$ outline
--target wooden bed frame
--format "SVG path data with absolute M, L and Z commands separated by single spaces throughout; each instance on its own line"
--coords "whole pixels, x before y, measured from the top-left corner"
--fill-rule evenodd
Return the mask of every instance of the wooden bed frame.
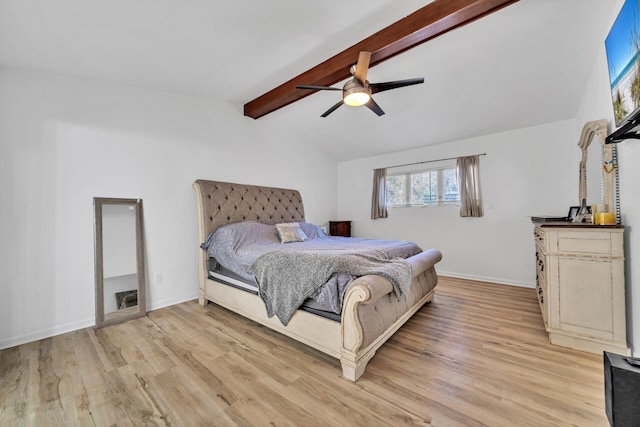
M 368 362 L 379 348 L 418 310 L 427 302 L 432 301 L 437 283 L 437 276 L 434 265 L 441 260 L 442 255 L 438 250 L 430 249 L 407 259 L 413 269 L 412 286 L 406 298 L 397 298 L 389 281 L 379 276 L 371 275 L 360 277 L 353 281 L 345 296 L 341 323 L 301 310 L 296 311 L 287 326 L 283 326 L 275 315 L 269 319 L 263 302 L 259 296 L 218 282 L 208 277 L 206 251 L 198 248 L 199 303 L 203 305 L 210 301 L 334 357 L 340 360 L 344 377 L 356 381 L 363 373 Z M 193 185 L 197 195 L 198 211 L 199 244 L 204 241 L 210 232 L 223 225 L 248 220 L 253 220 L 268 224 L 304 221 L 304 210 L 299 191 L 293 190 L 213 181 L 197 180 Z

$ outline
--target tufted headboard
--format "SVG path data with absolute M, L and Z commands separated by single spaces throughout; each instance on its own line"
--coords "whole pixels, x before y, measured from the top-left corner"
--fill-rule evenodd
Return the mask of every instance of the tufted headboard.
M 297 190 L 258 186 L 215 181 L 196 180 L 193 185 L 197 195 L 199 214 L 200 242 L 207 238 L 210 232 L 223 225 L 249 220 L 253 220 L 267 224 L 304 221 L 304 210 L 301 196 Z

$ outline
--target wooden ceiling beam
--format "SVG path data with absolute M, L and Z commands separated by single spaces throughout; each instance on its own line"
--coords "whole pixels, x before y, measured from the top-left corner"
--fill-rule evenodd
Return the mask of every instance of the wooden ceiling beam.
M 308 90 L 296 89 L 296 84 L 330 86 L 351 77 L 349 69 L 356 61 L 360 51 L 366 50 L 372 52 L 370 68 L 390 58 L 449 31 L 474 21 L 516 2 L 519 0 L 436 0 L 417 11 L 359 42 L 318 65 L 306 71 L 244 105 L 244 115 L 256 119 L 314 93 Z

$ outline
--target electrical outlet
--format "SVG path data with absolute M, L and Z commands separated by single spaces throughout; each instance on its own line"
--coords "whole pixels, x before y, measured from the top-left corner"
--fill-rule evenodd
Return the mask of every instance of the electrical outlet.
M 156 273 L 155 278 L 155 285 L 161 285 L 162 283 L 162 273 Z

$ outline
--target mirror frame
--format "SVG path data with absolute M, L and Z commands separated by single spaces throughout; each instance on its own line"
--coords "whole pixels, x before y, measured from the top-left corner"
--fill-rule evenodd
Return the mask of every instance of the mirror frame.
M 603 191 L 602 198 L 599 202 L 606 204 L 608 212 L 616 212 L 617 222 L 620 223 L 619 214 L 619 201 L 617 198 L 617 165 L 614 158 L 614 148 L 612 144 L 606 144 L 607 130 L 608 122 L 604 119 L 585 122 L 578 145 L 581 150 L 582 157 L 579 166 L 579 184 L 578 205 L 587 197 L 587 155 L 588 149 L 594 137 L 598 135 L 600 144 L 601 156 L 600 163 L 601 167 L 599 173 Z M 611 169 L 608 173 L 604 173 L 608 164 Z M 586 200 L 589 204 L 594 202 Z
M 94 234 L 95 288 L 95 327 L 98 328 L 146 316 L 145 269 L 143 221 L 143 208 L 141 199 L 111 198 L 102 198 L 94 197 Z M 138 284 L 137 295 L 138 302 L 137 306 L 129 307 L 106 314 L 104 312 L 103 241 L 103 225 L 102 210 L 103 205 L 121 205 L 134 206 L 135 210 L 136 236 L 136 252 L 137 280 Z

